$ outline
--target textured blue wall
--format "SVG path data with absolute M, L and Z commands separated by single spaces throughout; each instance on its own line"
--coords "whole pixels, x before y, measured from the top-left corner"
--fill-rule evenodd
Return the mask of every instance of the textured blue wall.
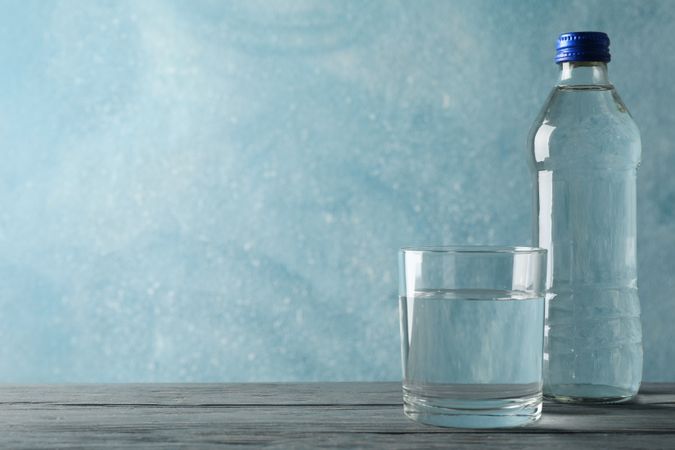
M 582 29 L 605 30 L 612 39 L 611 76 L 642 130 L 644 150 L 639 189 L 640 279 L 645 341 L 645 379 L 675 381 L 675 300 L 675 176 L 674 72 L 675 1 L 462 2 L 308 1 L 70 1 L 5 1 L 0 4 L 0 308 L 0 381 L 144 381 L 397 379 L 400 375 L 396 290 L 396 249 L 403 244 L 442 243 L 529 243 L 530 197 L 524 146 L 528 129 L 558 73 L 551 59 L 558 32 Z

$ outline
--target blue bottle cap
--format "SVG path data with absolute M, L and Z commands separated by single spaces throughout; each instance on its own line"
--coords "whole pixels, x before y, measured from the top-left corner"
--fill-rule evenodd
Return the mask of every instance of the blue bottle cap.
M 568 32 L 560 35 L 557 41 L 555 62 L 559 63 L 573 61 L 590 61 L 609 62 L 611 58 L 609 51 L 609 47 L 610 41 L 608 35 L 602 32 Z

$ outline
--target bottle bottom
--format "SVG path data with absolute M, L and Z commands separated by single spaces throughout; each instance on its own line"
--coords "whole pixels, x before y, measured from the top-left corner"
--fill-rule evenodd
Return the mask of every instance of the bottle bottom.
M 552 384 L 544 387 L 544 398 L 562 403 L 587 404 L 604 404 L 623 403 L 631 400 L 637 395 L 637 388 L 635 391 L 628 389 L 614 386 L 590 384 Z

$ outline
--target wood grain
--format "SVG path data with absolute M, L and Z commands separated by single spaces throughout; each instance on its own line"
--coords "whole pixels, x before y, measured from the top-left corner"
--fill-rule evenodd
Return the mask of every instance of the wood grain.
M 583 406 L 546 403 L 542 420 L 530 426 L 507 430 L 472 430 L 446 429 L 424 426 L 408 420 L 402 413 L 399 383 L 307 383 L 303 384 L 160 384 L 0 386 L 0 448 L 215 448 L 224 446 L 254 448 L 616 448 L 675 448 L 675 384 L 646 384 L 635 402 L 623 405 L 601 406 Z

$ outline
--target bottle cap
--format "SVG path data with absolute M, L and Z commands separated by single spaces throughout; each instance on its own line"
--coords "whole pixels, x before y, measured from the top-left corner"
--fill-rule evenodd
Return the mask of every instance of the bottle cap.
M 609 62 L 611 58 L 609 50 L 610 41 L 608 35 L 602 32 L 568 32 L 560 35 L 557 41 L 555 62 L 559 63 L 573 61 L 590 61 Z

